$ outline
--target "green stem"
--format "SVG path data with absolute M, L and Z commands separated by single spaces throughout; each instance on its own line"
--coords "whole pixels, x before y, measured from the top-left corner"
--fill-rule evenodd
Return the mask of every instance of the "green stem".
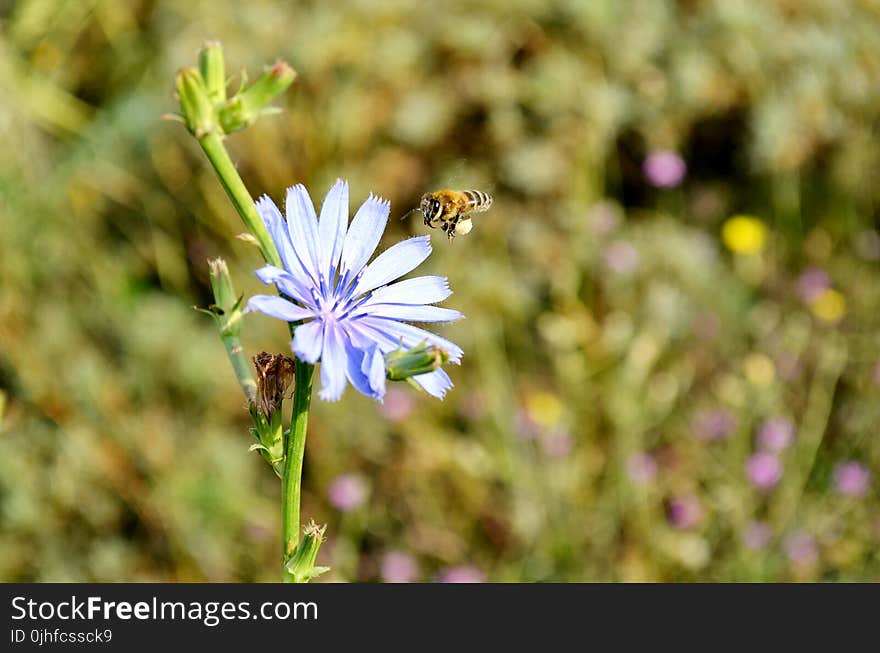
M 302 468 L 305 448 L 314 366 L 297 359 L 296 364 L 294 397 L 290 431 L 287 437 L 285 463 L 282 480 L 282 520 L 283 560 L 285 564 L 293 554 L 299 542 L 300 528 L 300 509 Z M 294 582 L 293 575 L 283 568 L 282 575 L 282 582 Z
M 285 566 L 299 544 L 300 526 L 301 479 L 311 395 L 314 366 L 296 359 L 294 401 L 290 432 L 285 443 L 285 461 L 282 479 L 282 535 L 283 541 L 282 582 L 294 582 L 294 576 L 287 571 Z M 259 216 L 252 198 L 247 190 L 224 145 L 222 135 L 212 130 L 198 140 L 232 202 L 247 227 L 257 240 L 265 261 L 282 268 L 280 258 L 268 232 Z M 231 360 L 241 383 L 239 366 L 244 359 L 239 343 L 231 343 L 224 339 Z M 292 335 L 295 327 L 292 323 L 290 329 Z
M 219 178 L 230 199 L 250 232 L 256 239 L 265 260 L 269 263 L 278 267 L 282 267 L 280 258 L 268 232 L 257 211 L 253 200 L 242 180 L 224 145 L 222 135 L 216 130 L 212 130 L 198 140 Z

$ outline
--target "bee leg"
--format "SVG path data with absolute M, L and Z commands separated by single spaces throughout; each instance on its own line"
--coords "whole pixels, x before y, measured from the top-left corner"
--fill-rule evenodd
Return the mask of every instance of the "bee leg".
M 457 217 L 447 222 L 444 226 L 444 230 L 446 231 L 448 239 L 452 241 L 455 235 L 457 226 L 459 221 Z

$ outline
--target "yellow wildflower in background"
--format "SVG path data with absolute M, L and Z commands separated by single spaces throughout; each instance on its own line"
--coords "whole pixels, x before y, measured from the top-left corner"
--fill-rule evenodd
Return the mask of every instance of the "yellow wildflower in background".
M 845 297 L 839 292 L 830 288 L 824 290 L 815 300 L 810 303 L 810 309 L 817 318 L 827 322 L 837 322 L 844 316 L 846 309 L 846 302 Z
M 775 377 L 775 366 L 772 360 L 766 355 L 757 353 L 751 353 L 745 359 L 743 365 L 745 376 L 751 384 L 757 387 L 767 387 L 772 384 Z
M 722 239 L 726 247 L 736 254 L 749 255 L 760 252 L 765 247 L 767 232 L 766 226 L 759 219 L 746 215 L 737 215 L 727 219 L 722 228 Z
M 558 425 L 562 420 L 564 407 L 560 399 L 555 395 L 548 392 L 538 392 L 526 398 L 526 408 L 529 416 L 535 423 L 544 428 L 550 428 Z

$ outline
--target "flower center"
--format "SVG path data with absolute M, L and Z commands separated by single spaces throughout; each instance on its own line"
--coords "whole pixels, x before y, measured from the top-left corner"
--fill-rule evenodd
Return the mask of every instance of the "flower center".
M 357 275 L 353 278 L 349 271 L 338 276 L 336 283 L 327 288 L 322 278 L 319 288 L 311 288 L 312 299 L 317 307 L 320 319 L 324 321 L 342 321 L 349 317 L 355 309 L 359 307 L 372 296 L 371 291 L 359 297 L 354 297 L 354 292 L 358 282 L 363 273 Z
M 324 321 L 342 321 L 348 318 L 372 296 L 371 292 L 357 298 L 353 298 L 350 291 L 340 296 L 333 294 L 326 298 L 313 290 L 312 293 L 313 298 L 318 308 L 320 319 Z

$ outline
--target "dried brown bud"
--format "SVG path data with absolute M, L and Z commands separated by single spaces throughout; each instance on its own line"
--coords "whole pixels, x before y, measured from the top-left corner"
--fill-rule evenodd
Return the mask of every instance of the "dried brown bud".
M 294 378 L 294 362 L 292 358 L 279 354 L 271 354 L 267 352 L 262 352 L 252 358 L 257 376 L 257 410 L 270 420 L 274 411 L 280 407 L 286 393 Z

